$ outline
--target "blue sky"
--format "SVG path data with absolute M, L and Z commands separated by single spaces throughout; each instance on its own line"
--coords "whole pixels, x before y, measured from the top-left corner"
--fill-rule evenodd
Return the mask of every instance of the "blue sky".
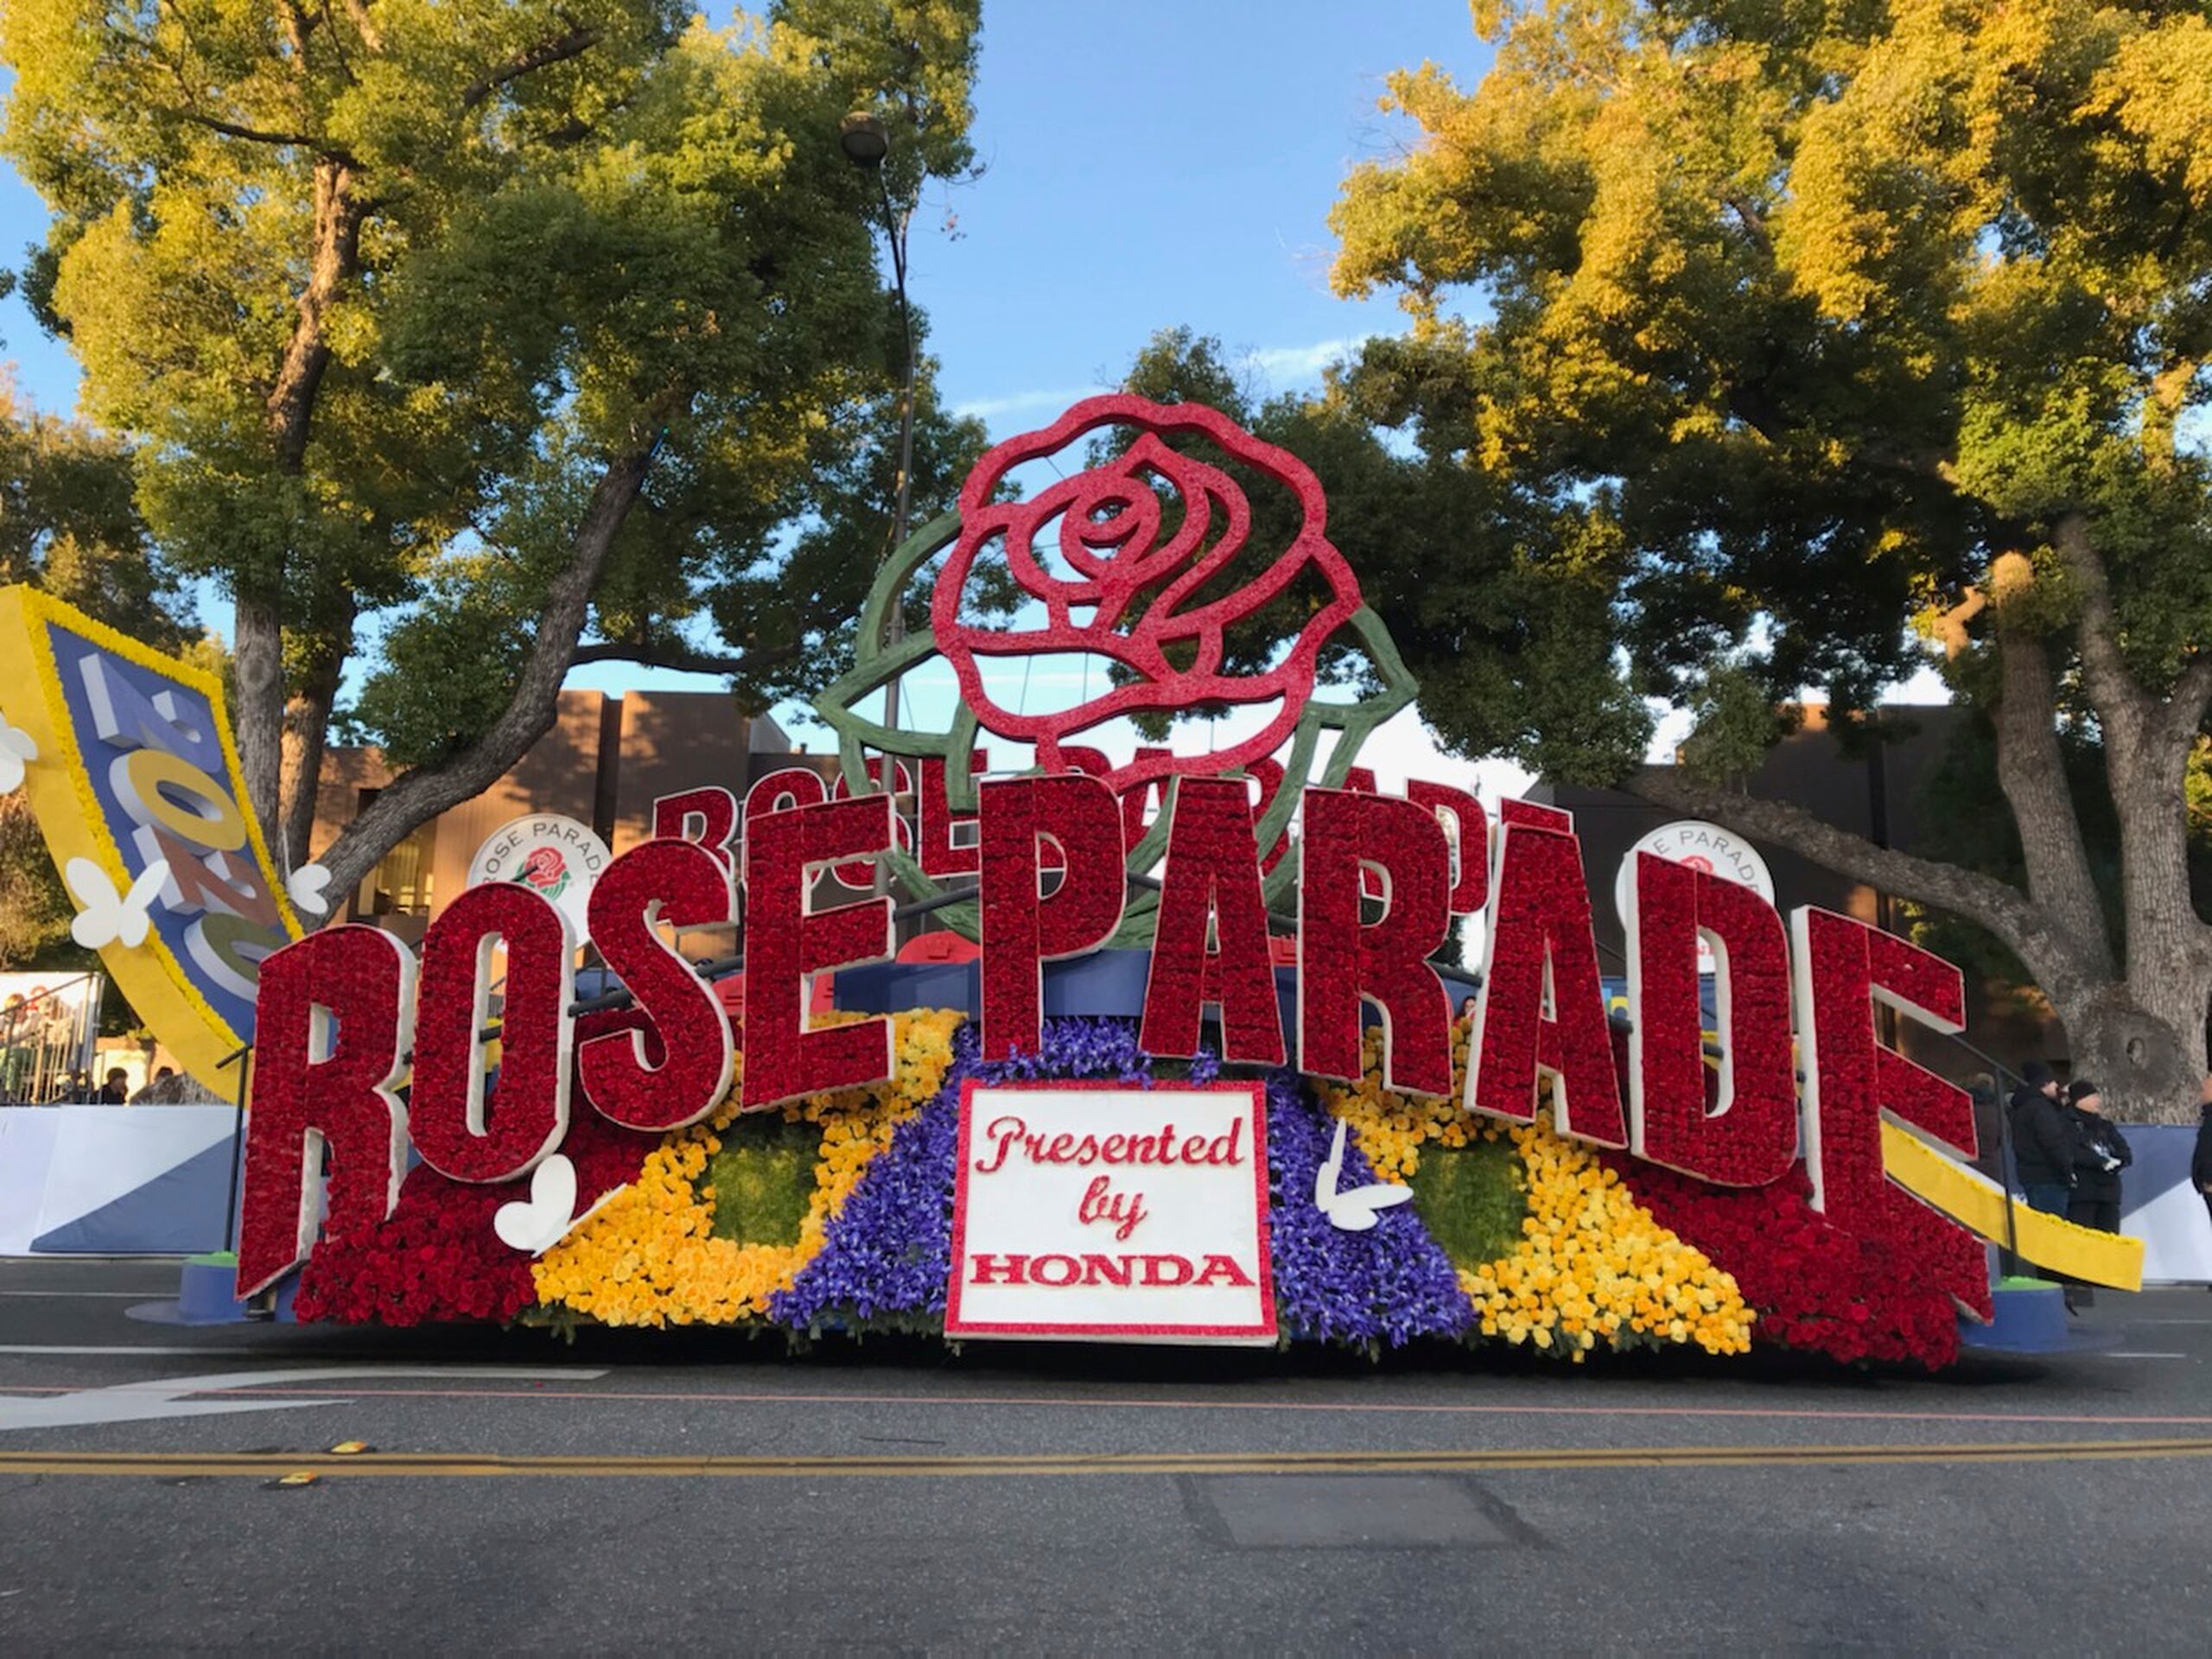
M 914 289 L 930 312 L 947 398 L 987 416 L 996 436 L 1027 429 L 1116 374 L 1155 328 L 1182 322 L 1255 353 L 1252 365 L 1268 390 L 1309 384 L 1347 341 L 1401 326 L 1392 301 L 1344 302 L 1331 295 L 1326 276 L 1333 246 L 1325 218 L 1343 175 L 1357 162 L 1387 156 L 1402 134 L 1375 106 L 1390 70 L 1432 58 L 1472 84 L 1489 58 L 1455 0 L 1299 0 L 1294 4 L 987 4 L 976 141 L 985 176 L 934 205 L 957 213 L 957 237 L 945 238 L 927 213 L 916 221 Z

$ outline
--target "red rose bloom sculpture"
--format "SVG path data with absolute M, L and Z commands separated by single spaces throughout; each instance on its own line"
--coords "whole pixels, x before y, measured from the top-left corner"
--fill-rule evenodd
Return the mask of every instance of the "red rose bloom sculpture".
M 1358 587 L 1343 557 L 1326 538 L 1325 497 L 1318 480 L 1300 461 L 1199 404 L 1164 405 L 1115 394 L 1079 402 L 1052 426 L 998 444 L 970 472 L 960 493 L 960 533 L 934 589 L 932 623 L 936 642 L 957 677 L 963 699 L 987 729 L 1033 745 L 1040 770 L 1068 770 L 1063 747 L 1077 734 L 1119 716 L 1212 704 L 1280 704 L 1269 723 L 1228 750 L 1196 759 L 1147 750 L 1104 779 L 1116 795 L 1150 779 L 1194 769 L 1214 774 L 1268 757 L 1291 734 L 1313 690 L 1319 652 L 1331 635 L 1362 607 Z M 1028 715 L 995 703 L 982 681 L 980 658 L 1057 652 L 1102 655 L 1132 677 L 1065 710 Z M 1197 435 L 1289 489 L 1301 512 L 1299 531 L 1264 571 L 1233 591 L 1206 598 L 1203 591 L 1243 553 L 1252 524 L 1249 499 L 1228 473 L 1171 449 L 1165 438 Z M 1281 660 L 1262 674 L 1224 671 L 1224 631 L 1311 574 L 1327 591 Z M 1014 581 L 1045 606 L 1043 628 L 997 629 L 963 620 L 960 599 L 980 555 L 999 540 Z M 1108 425 L 1140 428 L 1144 435 L 1120 458 L 1068 477 L 1027 500 L 993 499 L 1014 467 L 1062 450 L 1086 433 Z M 1073 578 L 1047 571 L 1033 548 L 1058 520 L 1057 547 Z M 1167 518 L 1156 484 L 1180 498 L 1181 520 L 1162 538 Z

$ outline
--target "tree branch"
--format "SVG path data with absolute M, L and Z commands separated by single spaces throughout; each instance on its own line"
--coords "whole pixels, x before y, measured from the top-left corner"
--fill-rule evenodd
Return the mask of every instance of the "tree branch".
M 566 34 L 519 53 L 499 67 L 471 83 L 463 92 L 458 106 L 463 114 L 477 106 L 500 87 L 537 69 L 579 56 L 600 41 L 602 33 L 595 27 L 576 24 Z
M 646 667 L 704 674 L 736 675 L 747 666 L 796 652 L 770 653 L 749 652 L 735 656 L 696 650 L 681 645 L 603 640 L 579 646 L 572 659 L 573 666 L 606 661 L 626 662 Z
M 2206 671 L 2201 659 L 2184 671 L 2168 701 L 2146 690 L 2126 664 L 2107 570 L 2091 542 L 2087 515 L 2078 511 L 2062 515 L 2053 526 L 2052 541 L 2083 594 L 2078 631 L 2082 685 L 2098 716 L 2108 781 L 2120 832 L 2127 978 L 2139 997 L 2153 1001 L 2162 988 L 2185 977 L 2212 945 L 2212 926 L 2197 917 L 2191 899 L 2183 779 L 2189 754 L 2202 713 Z M 2201 1007 L 2185 1018 L 2201 1026 Z
M 2192 744 L 2212 701 L 2212 648 L 2201 652 L 2179 675 L 2169 696 L 2162 723 L 2160 741 L 2170 747 L 2185 747 Z
M 1757 249 L 1764 256 L 1770 257 L 1773 251 L 1771 237 L 1766 219 L 1763 213 L 1741 194 L 1731 192 L 1721 196 L 1722 202 L 1733 214 Z
M 183 106 L 162 105 L 159 113 L 240 140 L 276 147 L 302 148 L 350 166 L 359 165 L 342 148 L 332 144 L 327 139 L 311 133 L 274 131 L 250 127 L 220 119 Z
M 1642 799 L 1685 815 L 1709 819 L 1745 835 L 1786 849 L 1840 874 L 1866 883 L 1893 896 L 1935 906 L 1984 926 L 2013 950 L 2055 1002 L 2079 999 L 2103 977 L 2082 959 L 2076 944 L 2028 896 L 2004 881 L 1967 869 L 1897 851 L 1825 822 L 1796 805 L 1747 796 L 1698 782 L 1680 766 L 1644 766 L 1620 786 Z
M 2118 631 L 2107 571 L 2090 543 L 2087 514 L 2077 510 L 2062 514 L 2052 526 L 2052 542 L 2083 596 L 2078 626 L 2082 686 L 2108 734 L 2117 727 L 2127 728 L 2127 735 L 2139 736 L 2154 701 L 2129 671 L 2118 643 Z
M 1999 670 L 1999 695 L 1991 714 L 1995 733 L 1999 782 L 2015 823 L 2023 853 L 2029 894 L 2060 931 L 2079 940 L 2094 971 L 2109 976 L 2114 957 L 2060 746 L 2053 677 L 2044 642 L 2022 614 L 2033 588 L 2032 566 L 2024 556 L 2010 552 L 1993 561 L 1988 582 Z
M 555 723 L 561 690 L 615 537 L 637 499 L 652 456 L 652 446 L 644 443 L 613 458 L 603 470 L 572 540 L 569 563 L 550 583 L 531 645 L 506 708 L 475 742 L 446 760 L 410 769 L 383 790 L 318 861 L 332 872 L 331 890 L 343 894 L 357 887 L 380 859 L 418 825 L 481 791 L 512 766 Z

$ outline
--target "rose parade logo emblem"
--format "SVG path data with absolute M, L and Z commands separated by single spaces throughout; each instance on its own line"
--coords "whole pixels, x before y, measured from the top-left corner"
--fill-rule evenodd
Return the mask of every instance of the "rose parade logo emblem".
M 515 878 L 550 900 L 557 900 L 569 886 L 569 874 L 565 858 L 559 850 L 549 847 L 540 847 L 531 852 Z

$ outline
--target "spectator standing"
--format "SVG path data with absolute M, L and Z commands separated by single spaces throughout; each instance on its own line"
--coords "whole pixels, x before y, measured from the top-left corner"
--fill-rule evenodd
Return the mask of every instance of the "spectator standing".
M 24 999 L 20 993 L 9 993 L 0 1006 L 0 1095 L 10 1101 L 27 1100 L 31 1058 L 29 1048 L 30 1027 Z
M 105 1074 L 102 1086 L 94 1097 L 95 1103 L 118 1105 L 128 1103 L 130 1094 L 127 1071 L 118 1067 L 110 1069 Z
M 2075 1179 L 2075 1137 L 2051 1068 L 2040 1060 L 2030 1060 L 2022 1066 L 2022 1086 L 2013 1092 L 2009 1106 L 2015 1162 L 2018 1178 L 2030 1206 L 2038 1211 L 2063 1217 L 2068 1215 Z
M 2132 1160 L 2132 1152 L 2119 1128 L 2102 1116 L 2101 1094 L 2093 1081 L 2078 1077 L 2068 1088 L 2065 1112 L 2074 1139 L 2073 1165 L 2075 1181 L 2066 1213 L 2069 1220 L 2078 1225 L 2117 1234 L 2123 1194 L 2120 1172 Z M 2064 1295 L 2069 1310 L 2076 1312 L 2094 1302 L 2094 1290 L 2086 1284 L 2068 1283 Z
M 2095 1084 L 2088 1079 L 2075 1079 L 2067 1092 L 2075 1136 L 2074 1166 L 2075 1179 L 2067 1217 L 2077 1224 L 2112 1233 L 2118 1233 L 2122 1192 L 2121 1171 L 2132 1161 L 2132 1152 L 2119 1127 L 2102 1116 L 2101 1095 Z

